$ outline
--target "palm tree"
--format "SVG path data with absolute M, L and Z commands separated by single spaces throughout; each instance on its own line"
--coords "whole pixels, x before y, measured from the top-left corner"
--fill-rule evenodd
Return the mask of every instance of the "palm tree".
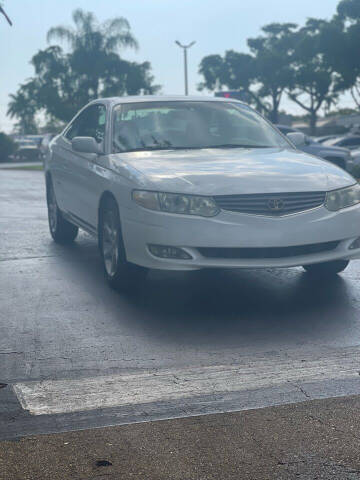
M 48 32 L 47 37 L 48 43 L 55 39 L 62 41 L 66 41 L 71 47 L 73 56 L 72 66 L 79 75 L 86 75 L 88 82 L 91 97 L 97 98 L 99 91 L 99 80 L 100 74 L 106 67 L 112 55 L 117 54 L 119 49 L 128 48 L 138 49 L 138 42 L 131 33 L 129 23 L 124 17 L 118 17 L 107 21 L 103 23 L 99 23 L 93 13 L 84 11 L 81 9 L 77 9 L 71 14 L 76 28 L 60 26 L 51 28 Z
M 47 37 L 48 43 L 55 39 L 68 41 L 73 49 L 82 48 L 86 47 L 91 48 L 92 45 L 87 43 L 96 37 L 100 34 L 102 42 L 101 47 L 108 52 L 113 52 L 118 48 L 122 48 L 127 47 L 137 49 L 138 45 L 137 41 L 130 32 L 130 26 L 128 21 L 123 17 L 118 17 L 99 24 L 93 13 L 84 11 L 81 9 L 76 9 L 72 15 L 76 28 L 60 26 L 51 28 L 48 32 Z
M 10 94 L 11 99 L 8 106 L 7 115 L 11 118 L 18 118 L 17 126 L 22 134 L 29 134 L 36 133 L 37 127 L 36 129 L 35 117 L 36 109 L 32 100 L 33 96 L 33 88 L 25 88 L 22 85 L 16 94 Z

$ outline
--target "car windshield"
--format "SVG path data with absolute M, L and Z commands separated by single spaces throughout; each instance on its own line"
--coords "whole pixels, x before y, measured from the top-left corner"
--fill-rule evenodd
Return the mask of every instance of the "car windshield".
M 257 113 L 245 105 L 226 102 L 194 101 L 127 103 L 116 106 L 114 110 L 113 135 L 113 153 L 149 150 L 219 148 L 260 148 L 287 147 L 291 145 L 274 128 Z

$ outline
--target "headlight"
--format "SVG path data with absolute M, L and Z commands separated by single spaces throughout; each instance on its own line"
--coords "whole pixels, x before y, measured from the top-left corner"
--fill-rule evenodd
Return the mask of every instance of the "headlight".
M 355 205 L 360 203 L 360 185 L 358 184 L 343 189 L 332 191 L 327 193 L 325 205 L 328 210 L 333 211 L 337 211 L 341 209 Z
M 147 209 L 161 211 L 175 214 L 194 215 L 208 217 L 212 217 L 218 214 L 220 210 L 219 209 L 214 201 L 211 197 L 165 193 L 135 190 L 133 193 L 133 200 L 139 205 Z

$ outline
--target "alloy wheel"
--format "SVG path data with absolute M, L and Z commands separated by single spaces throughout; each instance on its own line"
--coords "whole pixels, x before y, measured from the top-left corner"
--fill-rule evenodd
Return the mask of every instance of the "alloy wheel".
M 54 232 L 56 231 L 58 220 L 58 214 L 56 200 L 54 191 L 52 186 L 51 185 L 49 189 L 48 202 L 48 211 L 49 223 L 51 231 Z
M 108 275 L 112 277 L 116 274 L 118 266 L 119 252 L 119 235 L 118 228 L 114 212 L 113 211 L 109 211 L 104 214 L 102 233 L 102 250 L 104 261 L 105 268 Z

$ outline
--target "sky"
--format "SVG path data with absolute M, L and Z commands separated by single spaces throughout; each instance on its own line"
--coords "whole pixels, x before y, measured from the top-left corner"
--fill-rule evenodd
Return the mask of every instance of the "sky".
M 302 24 L 310 17 L 326 18 L 330 19 L 335 12 L 339 0 L 160 0 L 2 0 L 3 5 L 14 24 L 12 28 L 6 23 L 4 18 L 0 15 L 0 130 L 11 131 L 12 121 L 5 116 L 10 93 L 15 93 L 20 83 L 32 76 L 33 70 L 29 62 L 32 56 L 40 49 L 47 48 L 46 34 L 50 27 L 59 25 L 72 26 L 71 12 L 78 7 L 93 12 L 100 21 L 119 16 L 127 18 L 130 23 L 133 34 L 139 40 L 140 48 L 137 53 L 127 49 L 121 53 L 123 58 L 140 62 L 147 60 L 151 63 L 156 83 L 162 85 L 162 94 L 184 94 L 183 63 L 182 52 L 175 43 L 175 39 L 185 43 L 197 40 L 189 53 L 189 94 L 197 94 L 197 85 L 201 79 L 197 73 L 199 63 L 204 56 L 216 53 L 222 54 L 227 50 L 247 51 L 246 39 L 259 35 L 262 26 L 274 22 L 290 22 Z M 285 99 L 281 107 L 292 113 L 299 113 L 297 107 Z M 351 100 L 345 97 L 342 103 L 343 108 L 352 106 Z

